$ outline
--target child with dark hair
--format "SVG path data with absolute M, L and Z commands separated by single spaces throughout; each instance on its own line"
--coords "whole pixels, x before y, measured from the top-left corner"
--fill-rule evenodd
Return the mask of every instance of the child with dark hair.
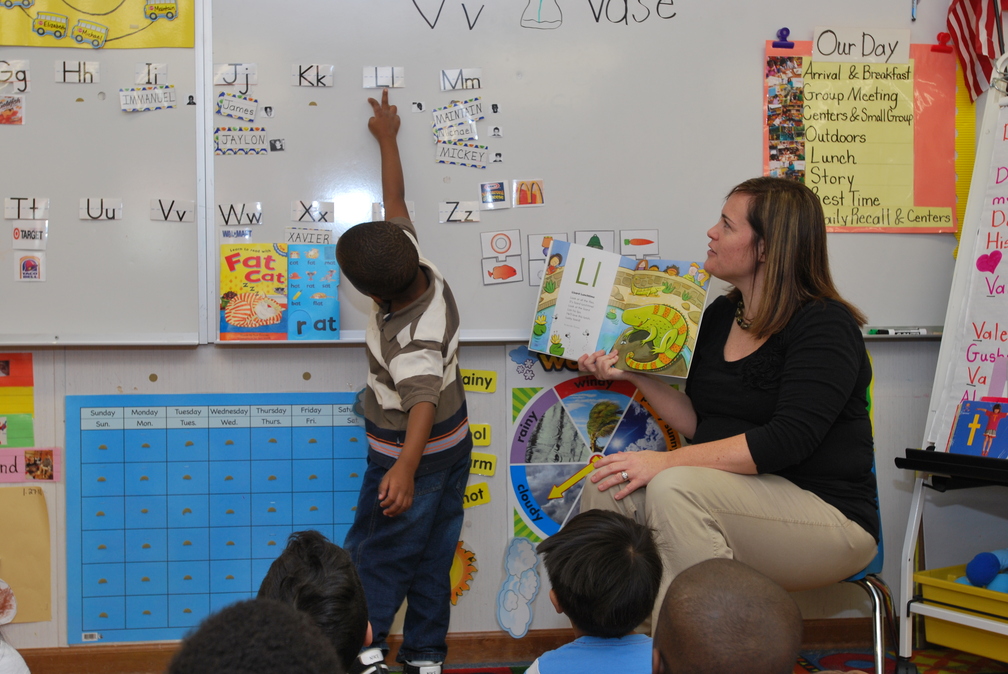
M 235 603 L 204 619 L 196 630 L 187 635 L 168 667 L 166 674 L 345 674 L 334 647 L 307 615 L 289 605 L 267 599 L 257 599 Z
M 468 477 L 472 444 L 462 379 L 458 363 L 459 313 L 450 288 L 436 266 L 420 254 L 415 229 L 408 216 L 402 167 L 397 142 L 400 119 L 385 90 L 381 102 L 369 99 L 374 114 L 367 124 L 380 149 L 383 201 L 388 222 L 366 223 L 351 228 L 337 240 L 336 255 L 345 279 L 376 302 L 365 335 L 369 372 L 364 397 L 364 417 L 369 444 L 368 461 L 353 523 L 343 544 L 356 566 L 366 595 L 376 646 L 387 652 L 386 637 L 403 599 L 409 600 L 397 660 L 404 663 L 404 674 L 440 674 L 446 654 L 451 602 L 450 572 L 463 521 L 463 495 Z
M 539 657 L 528 670 L 526 674 L 552 674 L 556 672 L 587 671 L 647 672 L 651 666 L 652 640 L 647 635 L 631 633 L 650 613 L 654 605 L 662 575 L 662 562 L 651 531 L 633 520 L 612 511 L 590 510 L 573 517 L 561 530 L 538 545 L 537 552 L 542 556 L 552 588 L 549 596 L 557 612 L 567 614 L 578 639 Z
M 348 553 L 314 529 L 291 533 L 285 549 L 270 567 L 258 590 L 258 598 L 277 600 L 291 605 L 310 616 L 332 643 L 339 655 L 345 671 L 350 672 L 362 647 L 371 644 L 371 631 L 363 588 Z
M 802 617 L 796 602 L 781 586 L 749 566 L 732 559 L 716 558 L 701 562 L 681 572 L 672 582 L 661 605 L 654 637 L 653 674 L 718 674 L 743 669 L 750 674 L 790 674 L 795 667 L 802 638 Z

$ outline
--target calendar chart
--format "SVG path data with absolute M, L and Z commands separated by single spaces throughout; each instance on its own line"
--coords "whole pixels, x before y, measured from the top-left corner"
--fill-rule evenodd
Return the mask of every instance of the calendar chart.
M 354 393 L 280 393 L 272 394 L 142 395 L 68 396 L 66 400 L 68 643 L 180 639 L 206 616 L 232 602 L 254 597 L 265 574 L 293 531 L 315 528 L 340 545 L 352 521 L 366 464 L 367 442 L 361 419 L 353 412 Z

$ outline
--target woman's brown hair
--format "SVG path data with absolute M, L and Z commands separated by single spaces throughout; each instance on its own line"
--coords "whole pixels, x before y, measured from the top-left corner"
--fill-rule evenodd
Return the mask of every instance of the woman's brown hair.
M 765 272 L 760 305 L 750 324 L 750 331 L 756 336 L 762 338 L 781 331 L 799 309 L 811 300 L 836 300 L 846 307 L 860 327 L 868 320 L 859 309 L 842 298 L 834 285 L 829 266 L 824 213 L 818 196 L 803 184 L 784 178 L 761 177 L 748 180 L 734 187 L 727 196 L 741 194 L 749 197 L 747 219 L 754 232 L 753 250 L 757 251 L 762 241 L 764 248 Z M 742 299 L 740 291 L 733 288 L 727 297 L 736 303 Z

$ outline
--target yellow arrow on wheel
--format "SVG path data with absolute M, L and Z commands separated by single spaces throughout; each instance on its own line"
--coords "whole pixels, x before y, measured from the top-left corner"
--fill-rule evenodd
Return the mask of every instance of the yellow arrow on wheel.
M 590 472 L 594 470 L 594 465 L 602 456 L 597 454 L 591 457 L 587 466 L 586 466 L 559 485 L 555 485 L 551 490 L 548 496 L 550 500 L 562 497 L 565 492 L 587 476 Z

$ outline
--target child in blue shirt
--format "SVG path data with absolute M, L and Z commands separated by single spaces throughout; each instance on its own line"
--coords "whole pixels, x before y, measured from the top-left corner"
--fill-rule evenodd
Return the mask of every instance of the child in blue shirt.
M 531 666 L 525 674 L 553 674 L 583 671 L 606 672 L 613 671 L 646 674 L 652 669 L 652 638 L 631 631 L 649 616 L 655 603 L 662 575 L 662 562 L 650 529 L 620 514 L 610 511 L 590 510 L 573 517 L 560 531 L 539 544 L 537 551 L 542 557 L 552 587 L 549 596 L 557 612 L 567 614 L 577 637 L 573 642 L 542 654 Z

